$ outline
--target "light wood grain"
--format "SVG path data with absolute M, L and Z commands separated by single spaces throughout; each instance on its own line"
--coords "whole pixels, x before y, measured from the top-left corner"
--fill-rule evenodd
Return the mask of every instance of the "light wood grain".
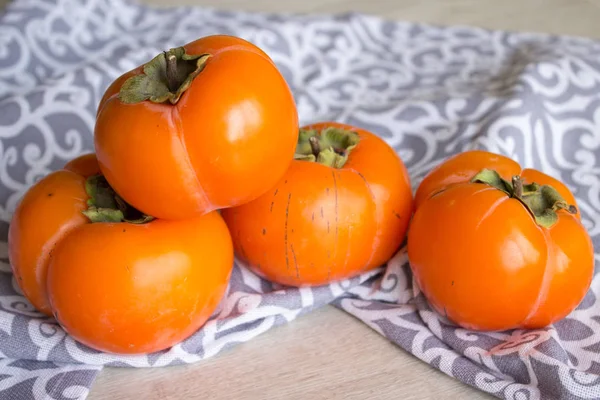
M 188 366 L 153 369 L 127 369 L 107 368 L 100 375 L 89 396 L 89 400 L 152 399 L 339 399 L 482 399 L 491 397 L 450 378 L 397 347 L 355 319 L 331 307 L 326 308 L 302 317 L 288 325 L 274 329 L 249 342 L 235 347 L 207 361 Z M 473 25 L 487 28 L 600 37 L 600 3 L 594 0 L 528 0 L 510 1 L 488 0 L 254 0 L 144 0 L 145 3 L 161 6 L 189 4 L 255 11 L 322 13 L 358 11 L 394 19 L 446 25 Z
M 211 359 L 193 365 L 143 370 L 110 368 L 102 372 L 89 396 L 89 400 L 152 399 L 329 399 L 401 399 L 405 400 L 428 399 L 488 399 L 492 398 L 441 373 L 402 350 L 347 314 L 331 307 L 327 307 L 297 319 L 290 324 L 276 328 L 249 342 L 237 346 Z

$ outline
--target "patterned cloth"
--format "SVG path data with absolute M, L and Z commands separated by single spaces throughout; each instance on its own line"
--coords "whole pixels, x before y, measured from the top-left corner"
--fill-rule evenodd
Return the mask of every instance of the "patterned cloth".
M 430 310 L 410 276 L 405 249 L 400 250 L 386 268 L 347 281 L 310 289 L 291 289 L 269 284 L 237 263 L 227 295 L 211 320 L 191 338 L 167 351 L 136 357 L 101 354 L 75 342 L 51 319 L 39 315 L 21 295 L 8 265 L 6 235 L 11 213 L 22 194 L 33 182 L 81 153 L 91 151 L 95 109 L 105 87 L 117 76 L 161 51 L 208 34 L 224 33 L 242 36 L 263 48 L 281 68 L 294 92 L 302 123 L 333 119 L 371 129 L 393 145 L 408 166 L 415 188 L 426 173 L 448 156 L 467 149 L 483 148 L 512 157 L 526 167 L 537 167 L 565 181 L 573 189 L 596 248 L 600 251 L 600 43 L 585 39 L 390 22 L 362 15 L 316 16 L 266 15 L 183 7 L 160 11 L 120 0 L 20 0 L 12 3 L 0 22 L 0 399 L 84 399 L 102 366 L 152 367 L 200 361 L 329 302 L 337 305 L 416 356 L 453 377 L 499 397 L 509 399 L 600 399 L 600 279 L 597 274 L 590 290 L 578 310 L 554 326 L 542 330 L 478 333 L 460 329 Z

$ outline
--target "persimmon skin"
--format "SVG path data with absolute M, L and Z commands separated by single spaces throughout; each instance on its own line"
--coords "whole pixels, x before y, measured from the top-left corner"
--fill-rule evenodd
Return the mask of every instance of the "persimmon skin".
M 446 160 L 431 171 L 427 175 L 420 184 L 415 195 L 415 207 L 418 209 L 422 202 L 430 197 L 435 193 L 450 185 L 469 181 L 469 180 L 484 168 L 494 169 L 505 179 L 510 180 L 513 175 L 519 174 L 521 169 L 518 163 L 513 160 L 506 157 L 485 151 L 477 150 L 473 150 L 450 158 Z
M 101 174 L 96 155 L 93 153 L 87 153 L 73 159 L 66 163 L 63 169 L 66 170 L 71 171 L 82 176 L 86 178 L 91 176 Z
M 298 118 L 293 96 L 285 80 L 272 61 L 262 50 L 244 40 L 230 36 L 216 35 L 202 38 L 183 46 L 189 54 L 211 54 L 204 69 L 193 81 L 190 87 L 175 105 L 144 101 L 133 104 L 123 103 L 119 98 L 119 90 L 127 78 L 143 73 L 141 66 L 126 73 L 110 85 L 99 104 L 95 129 L 95 147 L 101 170 L 112 187 L 130 204 L 147 214 L 164 219 L 181 219 L 218 209 L 238 205 L 256 198 L 271 188 L 285 172 L 293 157 L 298 131 Z
M 232 235 L 237 256 L 258 274 L 272 281 L 291 286 L 306 286 L 319 285 L 347 278 L 382 265 L 393 255 L 404 239 L 413 207 L 413 200 L 408 172 L 395 151 L 376 135 L 353 126 L 332 122 L 323 122 L 303 128 L 321 130 L 329 126 L 357 132 L 361 140 L 351 152 L 345 165 L 340 170 L 312 162 L 295 160 L 281 180 L 267 193 L 250 203 L 221 211 Z
M 88 196 L 85 189 L 86 173 L 94 174 L 98 167 L 93 155 L 85 155 L 68 163 L 64 169 L 50 174 L 31 187 L 18 206 L 9 229 L 9 256 L 15 277 L 24 294 L 40 312 L 54 316 L 64 329 L 78 341 L 98 350 L 122 354 L 149 353 L 167 348 L 183 340 L 204 324 L 215 309 L 226 289 L 233 263 L 233 246 L 225 223 L 217 212 L 184 220 L 155 220 L 145 224 L 117 223 L 92 223 L 82 213 L 87 207 Z
M 8 239 L 10 264 L 14 275 L 20 288 L 25 296 L 37 310 L 49 316 L 53 315 L 48 300 L 46 286 L 48 266 L 55 246 L 74 229 L 89 222 L 82 213 L 87 207 L 86 202 L 88 197 L 85 191 L 85 178 L 72 171 L 64 170 L 59 170 L 49 174 L 31 187 L 25 194 L 18 205 L 10 223 Z
M 575 205 L 575 198 L 565 185 L 540 171 L 528 169 L 522 170 L 517 163 L 505 157 L 481 151 L 472 151 L 460 154 L 443 163 L 426 177 L 417 192 L 417 208 L 408 232 L 408 257 L 416 281 L 434 309 L 457 324 L 468 329 L 491 331 L 519 328 L 542 328 L 565 317 L 580 303 L 590 286 L 594 267 L 593 245 L 589 236 L 580 221 L 580 215 L 559 211 L 557 223 L 549 228 L 539 226 L 525 206 L 520 201 L 489 185 L 468 182 L 483 168 L 496 169 L 504 179 L 510 180 L 512 175 L 520 175 L 525 183 L 534 182 L 553 186 L 569 204 Z
M 216 211 L 202 216 L 178 221 L 157 220 L 143 225 L 100 223 L 81 225 L 60 242 L 55 249 L 48 271 L 48 290 L 50 303 L 56 318 L 66 331 L 77 340 L 91 347 L 102 351 L 123 354 L 150 353 L 168 348 L 182 341 L 199 329 L 213 313 L 226 290 L 233 263 L 233 250 L 227 227 Z

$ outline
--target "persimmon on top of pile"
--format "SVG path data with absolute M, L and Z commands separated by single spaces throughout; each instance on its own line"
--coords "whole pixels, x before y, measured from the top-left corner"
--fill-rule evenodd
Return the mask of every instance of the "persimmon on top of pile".
M 113 188 L 125 201 L 146 214 L 165 219 L 179 219 L 245 203 L 258 197 L 272 187 L 284 173 L 292 161 L 298 133 L 298 118 L 293 96 L 284 78 L 272 61 L 261 49 L 242 39 L 223 35 L 216 35 L 202 38 L 158 55 L 149 62 L 122 75 L 109 86 L 99 105 L 95 130 L 95 148 L 102 173 Z

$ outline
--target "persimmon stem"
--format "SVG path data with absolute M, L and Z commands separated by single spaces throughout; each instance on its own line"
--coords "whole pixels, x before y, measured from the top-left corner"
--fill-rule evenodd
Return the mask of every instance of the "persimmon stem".
M 95 175 L 90 177 L 86 180 L 85 189 L 89 197 L 87 201 L 88 208 L 82 212 L 92 223 L 105 222 L 119 223 L 120 222 L 127 222 L 135 224 L 143 224 L 154 220 L 154 217 L 145 214 L 125 202 L 114 190 L 103 175 Z
M 122 103 L 133 104 L 145 101 L 161 104 L 169 103 L 173 105 L 177 103 L 181 97 L 191 86 L 195 78 L 204 70 L 211 55 L 206 53 L 202 54 L 187 54 L 185 47 L 178 47 L 160 53 L 144 65 L 141 71 L 128 78 L 120 88 L 118 97 Z
M 513 176 L 510 183 L 504 180 L 497 171 L 489 169 L 483 169 L 472 178 L 470 182 L 486 184 L 504 192 L 510 197 L 521 202 L 531 214 L 538 225 L 545 228 L 549 228 L 559 221 L 559 212 L 563 210 L 571 214 L 576 214 L 578 211 L 576 206 L 568 204 L 562 196 L 556 189 L 549 185 L 543 185 L 533 182 L 524 185 L 522 177 L 518 175 Z
M 173 54 L 169 54 L 165 52 L 166 62 L 166 73 L 167 83 L 170 91 L 175 92 L 179 85 L 177 81 L 177 57 Z
M 297 160 L 301 160 L 309 162 L 315 162 L 322 165 L 338 169 L 343 167 L 348 160 L 349 155 L 358 144 L 360 140 L 359 134 L 351 130 L 341 128 L 333 126 L 316 129 L 300 129 L 298 139 L 296 150 L 294 157 Z
M 523 183 L 520 177 L 521 176 L 516 175 L 512 177 L 513 192 L 513 196 L 519 199 L 523 198 Z
M 321 151 L 321 149 L 318 138 L 315 136 L 309 138 L 309 143 L 311 147 L 312 154 L 316 157 L 318 157 L 318 156 Z

